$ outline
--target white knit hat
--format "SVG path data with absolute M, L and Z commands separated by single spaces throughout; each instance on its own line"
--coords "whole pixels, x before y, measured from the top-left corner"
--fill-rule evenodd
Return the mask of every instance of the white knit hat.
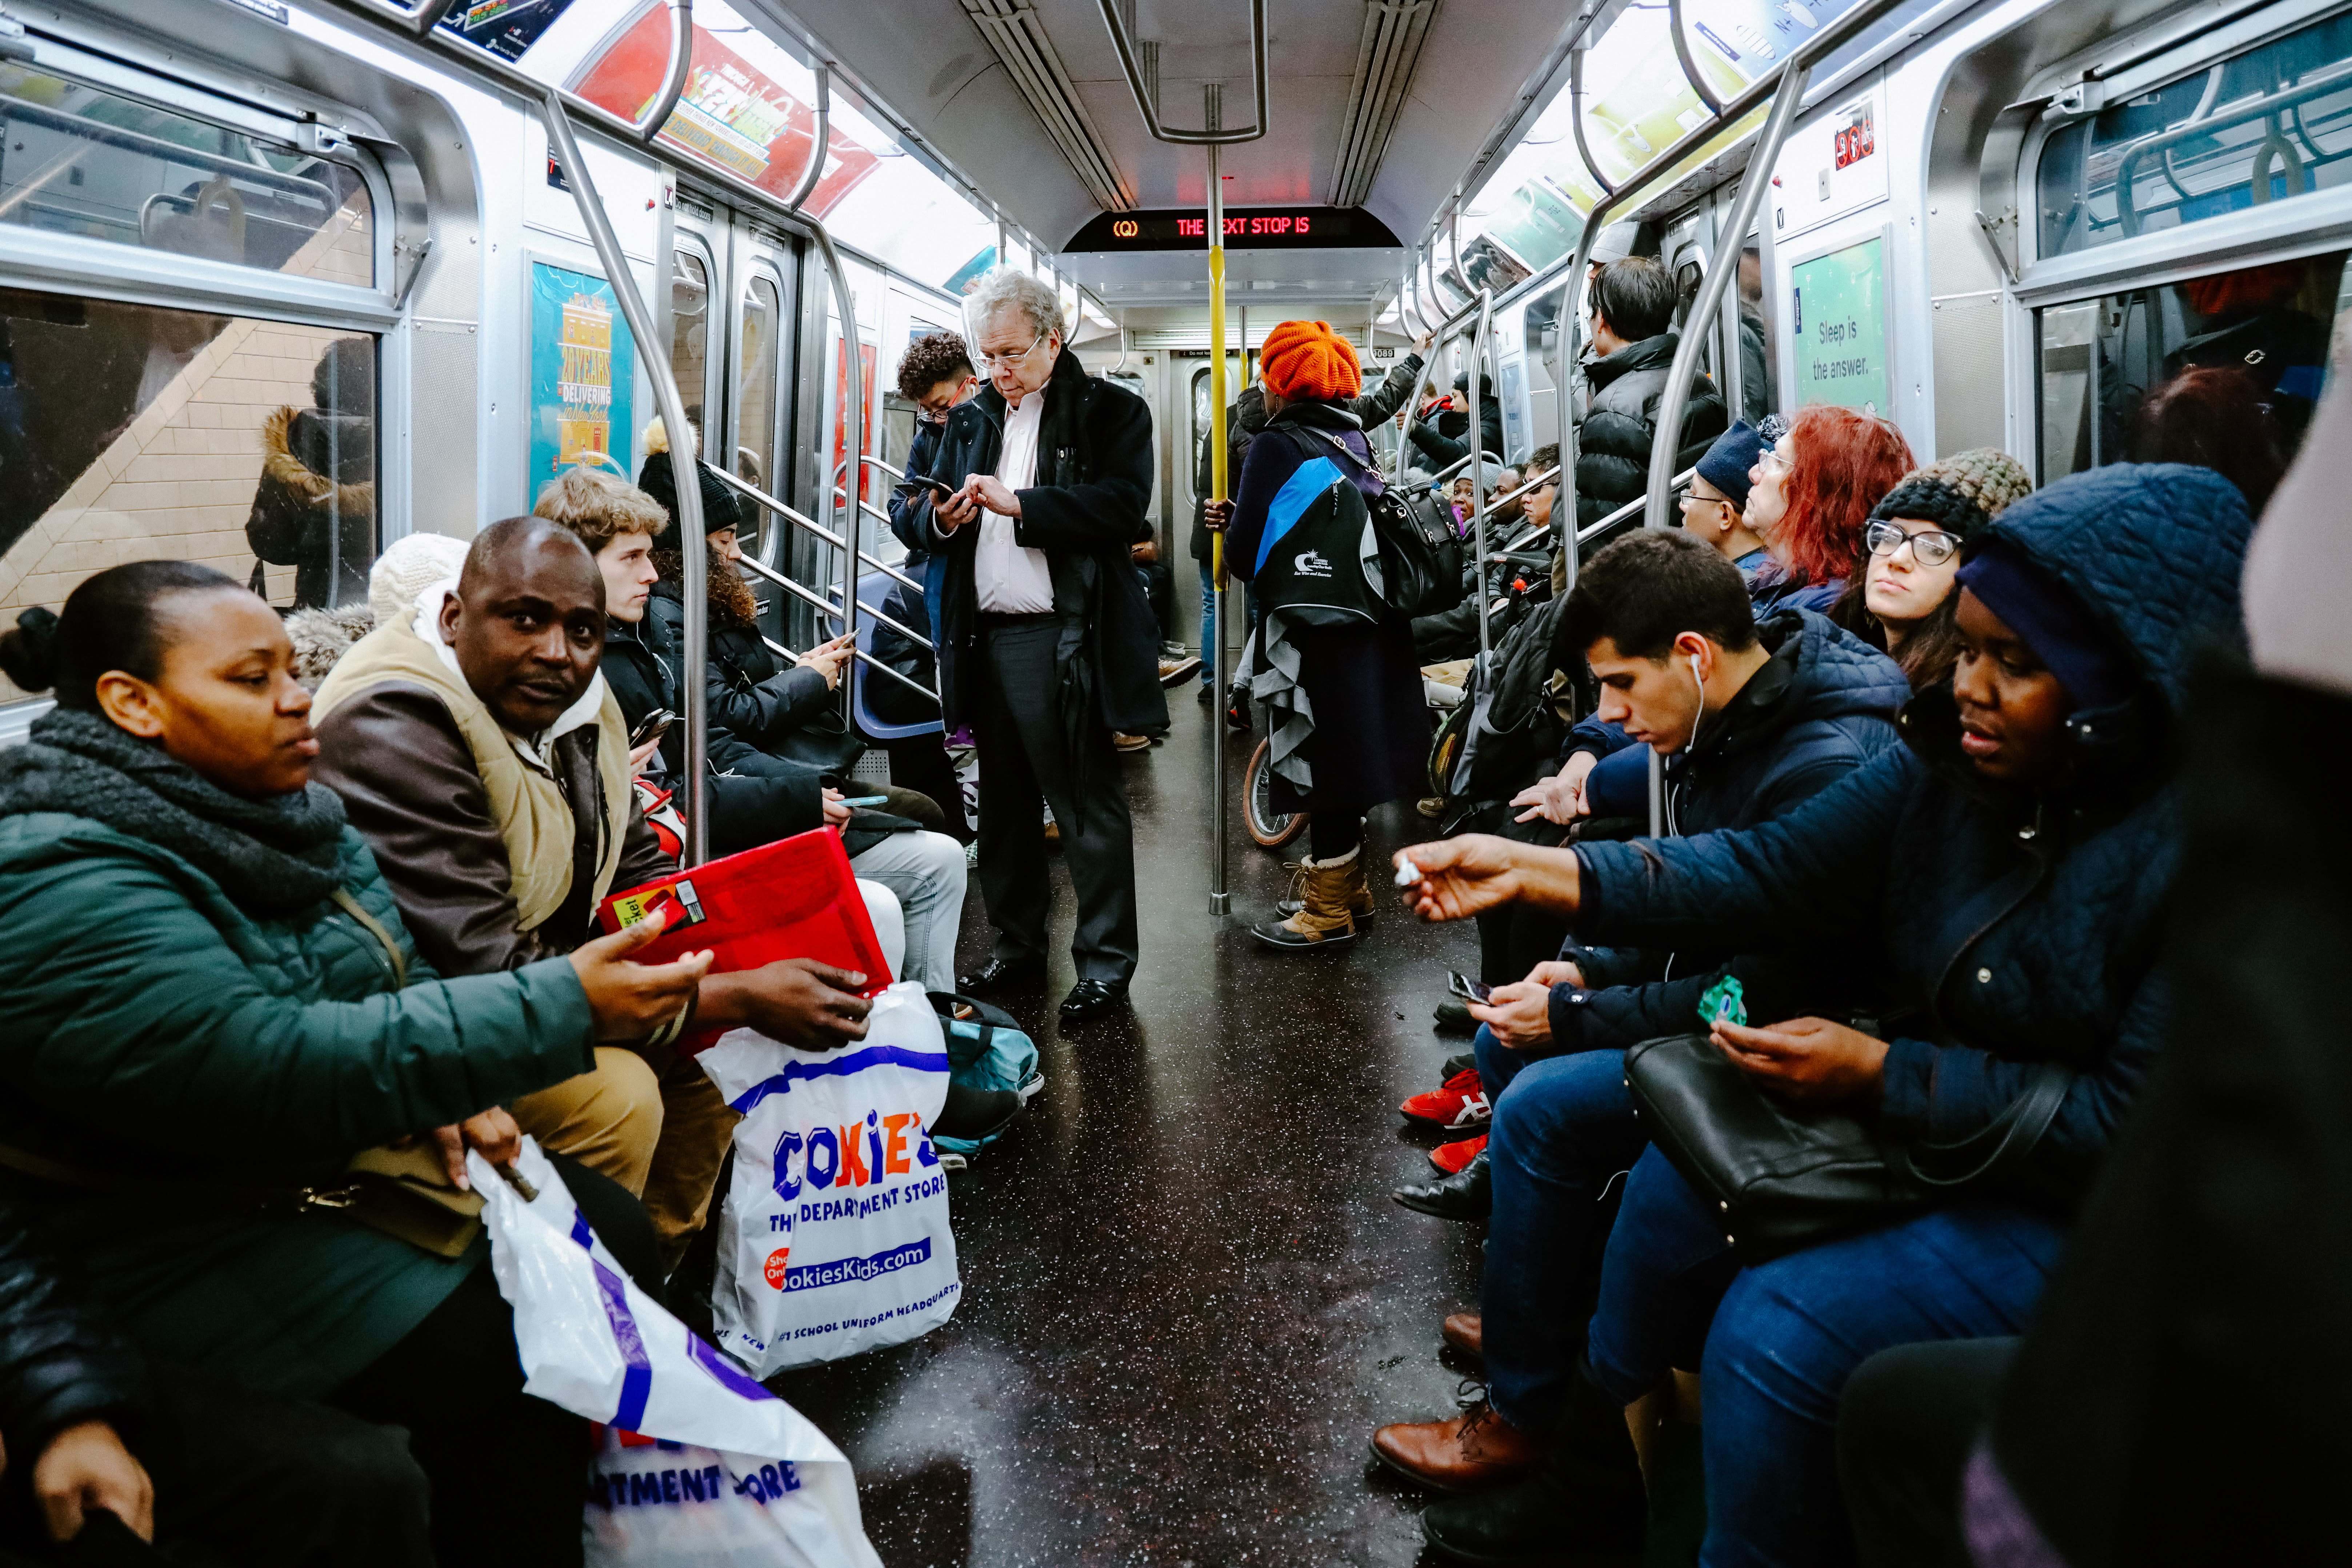
M 373 565 L 369 579 L 369 602 L 378 626 L 388 626 L 410 612 L 419 594 L 436 584 L 450 580 L 459 573 L 469 549 L 468 541 L 438 533 L 420 532 L 404 536 L 386 548 Z

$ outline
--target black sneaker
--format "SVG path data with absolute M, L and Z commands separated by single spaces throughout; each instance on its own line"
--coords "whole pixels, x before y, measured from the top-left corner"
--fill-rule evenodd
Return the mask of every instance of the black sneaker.
M 1451 1079 L 1463 1071 L 1475 1069 L 1478 1065 L 1474 1052 L 1465 1052 L 1447 1058 L 1441 1067 L 1441 1082 Z
M 1456 998 L 1450 998 L 1435 1006 L 1433 1016 L 1436 1029 L 1440 1033 L 1455 1034 L 1475 1034 L 1478 1023 L 1468 1011 L 1466 1004 Z

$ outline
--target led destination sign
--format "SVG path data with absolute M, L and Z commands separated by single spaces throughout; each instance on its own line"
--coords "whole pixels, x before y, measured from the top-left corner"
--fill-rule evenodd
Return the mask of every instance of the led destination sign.
M 1300 206 L 1285 208 L 1228 208 L 1224 214 L 1224 245 L 1231 249 L 1283 249 L 1349 247 L 1395 247 L 1399 243 L 1384 224 L 1360 208 Z M 1202 209 L 1174 209 L 1100 214 L 1083 227 L 1064 249 L 1072 252 L 1109 252 L 1205 249 L 1208 243 L 1208 218 Z

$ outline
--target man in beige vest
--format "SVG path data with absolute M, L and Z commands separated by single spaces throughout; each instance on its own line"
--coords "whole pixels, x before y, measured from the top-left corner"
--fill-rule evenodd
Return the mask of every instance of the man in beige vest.
M 516 517 L 494 525 L 477 538 L 453 586 L 425 590 L 412 614 L 394 615 L 346 653 L 319 691 L 313 712 L 322 749 L 315 776 L 343 798 L 351 822 L 369 841 L 420 951 L 443 976 L 496 972 L 569 951 L 588 936 L 603 897 L 677 870 L 633 804 L 626 729 L 598 668 L 606 634 L 603 580 L 593 557 L 569 530 L 538 518 Z M 597 1050 L 598 1070 L 521 1100 L 509 1109 L 523 1130 L 641 1193 L 673 1259 L 703 1219 L 732 1119 L 700 1070 L 668 1049 L 688 1020 L 684 1015 L 653 1040 L 614 1041 Z M 864 978 L 801 959 L 704 979 L 690 1021 L 698 1028 L 751 1024 L 775 1038 L 822 1050 L 862 1036 L 866 1004 L 849 991 Z

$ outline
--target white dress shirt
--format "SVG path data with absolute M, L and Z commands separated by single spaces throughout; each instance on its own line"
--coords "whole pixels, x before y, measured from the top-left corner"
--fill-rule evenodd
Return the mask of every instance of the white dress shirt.
M 1020 546 L 1015 538 L 1016 519 L 992 511 L 982 511 L 975 565 L 976 608 L 982 612 L 1036 613 L 1054 610 L 1054 591 L 1047 559 L 1043 551 Z M 1008 412 L 996 477 L 1015 493 L 1034 486 L 1045 390 L 1041 389 L 1027 395 Z

